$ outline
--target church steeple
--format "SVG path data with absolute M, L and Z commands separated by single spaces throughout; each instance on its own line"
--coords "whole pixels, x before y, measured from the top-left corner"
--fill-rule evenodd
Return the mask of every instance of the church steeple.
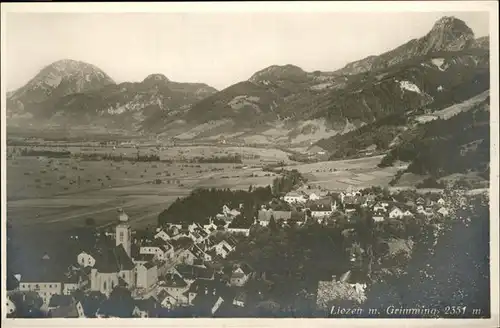
M 115 238 L 116 242 L 116 246 L 122 245 L 129 257 L 131 256 L 131 228 L 128 222 L 128 215 L 121 209 L 119 209 L 119 223 L 116 227 L 116 233 Z

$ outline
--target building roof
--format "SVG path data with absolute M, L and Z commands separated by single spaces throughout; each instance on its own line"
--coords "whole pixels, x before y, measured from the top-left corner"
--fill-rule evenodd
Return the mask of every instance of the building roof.
M 158 301 L 162 302 L 167 296 L 171 296 L 170 295 L 165 289 L 162 289 L 157 295 L 156 297 Z
M 131 270 L 135 267 L 131 259 L 125 251 L 122 244 L 111 248 L 105 249 L 101 249 L 101 251 L 97 257 L 95 267 L 99 272 L 104 273 L 108 273 L 119 272 L 123 270 Z
M 140 261 L 149 262 L 153 261 L 155 257 L 155 254 L 138 254 L 135 258 L 136 261 Z
M 210 279 L 208 280 L 213 279 L 214 274 L 215 270 L 203 267 L 184 264 L 180 264 L 176 266 L 177 271 L 181 274 L 184 279 L 190 279 L 188 280 L 199 279 L 203 279 L 205 280 Z
M 183 288 L 187 286 L 187 285 L 186 281 L 176 274 L 170 274 L 165 277 L 165 279 L 161 282 L 161 286 L 170 287 Z
M 280 220 L 280 219 L 287 220 L 291 218 L 292 212 L 290 211 L 283 211 L 263 210 L 259 210 L 258 215 L 258 220 L 263 222 L 267 222 L 270 221 L 271 217 L 274 217 L 275 221 Z
M 288 193 L 284 196 L 287 197 L 304 197 L 304 194 L 300 193 L 296 191 L 292 191 Z
M 237 264 L 237 268 L 240 268 L 243 272 L 246 276 L 247 275 L 255 271 L 248 263 L 244 262 L 243 262 L 238 265 Z
M 195 280 L 190 286 L 186 293 L 190 293 L 218 295 L 226 294 L 228 293 L 229 287 L 222 282 L 217 280 Z
M 194 255 L 199 258 L 203 258 L 203 257 L 205 253 L 202 249 L 195 244 L 191 246 L 189 250 L 194 254 L 192 255 Z
M 153 262 L 145 262 L 147 263 L 143 264 L 144 267 L 149 270 L 150 269 L 156 267 L 156 264 Z
M 38 282 L 42 283 L 44 282 L 61 283 L 64 278 L 64 271 L 68 268 L 62 268 L 57 262 L 50 259 L 40 259 L 37 264 L 36 262 L 29 266 L 29 270 L 24 271 L 21 276 L 21 282 L 25 282 L 32 283 Z

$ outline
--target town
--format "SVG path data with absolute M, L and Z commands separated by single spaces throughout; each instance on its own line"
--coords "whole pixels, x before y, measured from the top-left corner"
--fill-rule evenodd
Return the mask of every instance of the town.
M 104 229 L 89 228 L 68 238 L 79 247 L 79 251 L 67 267 L 47 253 L 27 273 L 9 273 L 7 284 L 8 290 L 7 310 L 10 317 L 106 318 L 120 317 L 212 317 L 291 316 L 327 316 L 332 306 L 349 304 L 359 306 L 373 299 L 376 286 L 389 279 L 400 278 L 429 227 L 432 241 L 424 253 L 431 256 L 441 235 L 450 229 L 451 222 L 459 221 L 466 226 L 480 220 L 479 207 L 487 210 L 489 202 L 487 193 L 474 194 L 462 188 L 447 188 L 438 192 L 418 193 L 414 190 L 391 192 L 386 188 L 374 187 L 360 190 L 350 188 L 342 192 L 333 192 L 309 184 L 293 172 L 268 187 L 239 192 L 248 196 L 260 194 L 250 205 L 246 198 L 237 203 L 234 199 L 219 208 L 219 212 L 203 217 L 184 218 L 173 214 L 178 220 L 171 220 L 166 209 L 155 230 L 132 230 L 126 210 L 118 209 L 115 224 Z M 203 198 L 203 191 L 195 191 L 189 196 Z M 417 264 L 425 269 L 426 259 Z

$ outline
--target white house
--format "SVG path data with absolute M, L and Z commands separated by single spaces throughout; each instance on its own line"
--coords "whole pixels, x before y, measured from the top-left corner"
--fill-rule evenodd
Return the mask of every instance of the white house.
M 444 216 L 448 216 L 449 214 L 449 212 L 447 208 L 446 207 L 442 207 L 437 211 L 440 215 Z
M 227 241 L 223 240 L 217 244 L 212 248 L 215 252 L 215 253 L 223 258 L 227 258 L 226 257 L 231 251 L 233 251 L 233 248 Z
M 75 275 L 71 275 L 73 276 L 66 277 L 63 281 L 63 295 L 70 295 L 75 291 L 84 285 L 84 281 L 81 276 Z M 86 281 L 88 285 L 88 281 Z
M 11 315 L 12 314 L 16 311 L 16 307 L 14 303 L 9 297 L 10 296 L 7 296 L 6 307 L 6 311 L 7 315 Z
M 158 272 L 156 264 L 149 262 L 150 263 L 140 264 L 136 265 L 137 278 L 136 287 L 148 290 L 150 288 L 158 282 Z
M 78 253 L 77 260 L 78 264 L 84 267 L 92 267 L 94 266 L 96 261 L 94 257 L 91 254 L 84 251 L 79 254 Z
M 404 216 L 404 212 L 398 207 L 394 206 L 389 213 L 389 218 L 402 218 Z
M 373 207 L 373 211 L 376 212 L 387 212 L 387 209 L 389 204 L 385 202 L 377 202 Z
M 166 242 L 170 240 L 171 240 L 171 236 L 166 232 L 163 230 L 161 230 L 155 234 L 154 238 L 156 239 L 160 239 Z
M 155 256 L 155 258 L 162 261 L 165 260 L 165 249 L 162 247 L 155 245 L 151 245 L 147 246 L 144 246 L 140 247 L 140 249 L 139 253 L 142 254 L 151 254 Z
M 197 259 L 197 256 L 190 250 L 192 249 L 186 249 L 179 253 L 178 259 L 179 259 L 181 263 L 193 265 L 195 259 Z
M 32 279 L 23 278 L 23 280 L 21 281 L 19 290 L 22 292 L 32 291 L 37 292 L 43 301 L 44 304 L 49 304 L 50 298 L 54 295 L 62 295 L 63 287 L 62 282 L 55 281 L 45 281 L 41 279 L 40 280 L 30 281 Z
M 437 202 L 437 204 L 441 205 L 441 206 L 445 204 L 446 202 L 443 198 L 439 198 Z
M 410 210 L 406 210 L 405 212 L 404 210 L 403 216 L 406 217 L 414 217 L 414 215 Z
M 296 192 L 290 192 L 286 194 L 283 199 L 288 203 L 291 204 L 300 203 L 304 203 L 308 200 L 307 199 L 303 194 Z
M 330 203 L 322 202 L 324 203 L 314 203 L 312 204 L 308 207 L 311 212 L 311 214 L 312 218 L 321 219 L 319 218 L 329 217 L 333 212 L 333 205 Z
M 240 228 L 228 228 L 227 231 L 229 233 L 236 234 L 240 234 L 248 237 L 249 235 L 250 229 Z
M 212 221 L 212 219 L 211 218 L 208 225 L 204 225 L 203 227 L 205 231 L 209 234 L 214 233 L 212 232 L 217 231 L 217 225 L 215 225 Z
M 157 298 L 160 303 L 165 307 L 184 304 L 188 304 L 188 297 L 184 294 L 189 288 L 189 284 L 177 274 L 172 274 L 167 276 L 165 280 L 159 282 L 159 287 L 158 287 L 160 291 Z
M 236 286 L 240 287 L 246 284 L 246 283 L 249 279 L 250 278 L 253 271 L 247 264 L 243 264 L 238 266 L 234 269 L 230 278 L 230 283 L 232 286 Z

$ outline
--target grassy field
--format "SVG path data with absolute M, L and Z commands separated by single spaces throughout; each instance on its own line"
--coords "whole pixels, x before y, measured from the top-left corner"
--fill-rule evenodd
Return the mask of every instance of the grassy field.
M 331 161 L 308 164 L 291 165 L 286 169 L 296 169 L 307 177 L 310 185 L 338 191 L 347 189 L 350 185 L 356 188 L 364 188 L 372 186 L 379 186 L 383 187 L 387 186 L 397 171 L 402 168 L 397 166 L 384 168 L 377 167 L 383 156 L 375 156 L 371 157 L 347 160 Z
M 41 157 L 19 157 L 7 161 L 8 166 L 7 175 L 8 221 L 15 226 L 49 226 L 53 223 L 60 227 L 81 225 L 85 218 L 92 217 L 100 224 L 105 224 L 115 219 L 116 208 L 123 207 L 128 211 L 134 225 L 152 224 L 156 223 L 156 215 L 178 197 L 184 196 L 197 187 L 211 187 L 241 189 L 247 189 L 251 186 L 265 186 L 271 184 L 275 174 L 263 172 L 259 165 L 239 164 L 192 164 L 188 163 L 138 162 L 85 161 L 73 158 L 63 159 L 52 159 Z M 200 148 L 193 151 L 179 149 L 188 153 L 201 154 Z M 270 161 L 271 155 L 266 159 Z

